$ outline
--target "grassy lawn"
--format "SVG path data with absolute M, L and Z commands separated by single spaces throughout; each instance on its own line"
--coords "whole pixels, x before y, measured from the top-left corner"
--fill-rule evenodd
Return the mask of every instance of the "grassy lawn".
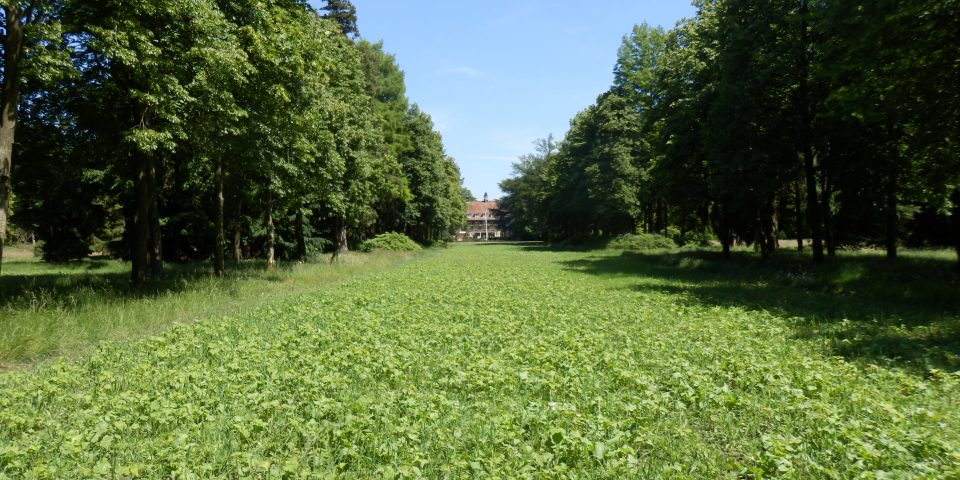
M 212 277 L 210 264 L 167 265 L 166 277 L 140 292 L 130 289 L 129 263 L 109 260 L 92 260 L 62 264 L 47 264 L 37 261 L 23 248 L 4 265 L 0 283 L 0 370 L 29 366 L 52 357 L 80 358 L 95 349 L 99 342 L 137 339 L 164 331 L 176 323 L 226 315 L 254 308 L 265 302 L 313 290 L 319 287 L 378 269 L 411 257 L 407 254 L 378 253 L 345 255 L 338 264 L 330 265 L 326 262 L 281 265 L 277 272 L 268 275 L 263 262 L 251 261 L 236 265 L 229 264 L 225 278 Z
M 49 362 L 34 370 L 0 374 L 0 478 L 647 478 L 958 478 L 960 469 L 960 391 L 958 335 L 960 282 L 946 254 L 917 254 L 890 265 L 871 253 L 850 255 L 817 269 L 787 254 L 769 265 L 745 256 L 725 261 L 712 252 L 625 253 L 617 251 L 560 251 L 533 245 L 468 245 L 437 251 L 330 287 L 302 287 L 301 293 L 176 327 L 139 342 L 105 343 L 97 352 L 72 362 Z

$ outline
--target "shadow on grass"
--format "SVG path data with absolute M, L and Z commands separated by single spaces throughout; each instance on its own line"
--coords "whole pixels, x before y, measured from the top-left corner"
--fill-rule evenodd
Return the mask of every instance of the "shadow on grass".
M 10 273 L 6 269 L 0 279 L 0 310 L 28 308 L 32 306 L 52 307 L 59 306 L 82 307 L 85 303 L 102 301 L 104 297 L 126 299 L 151 298 L 192 289 L 197 282 L 212 279 L 212 268 L 209 262 L 165 265 L 164 275 L 140 289 L 133 288 L 130 281 L 129 264 L 96 259 L 62 264 L 32 263 L 27 271 Z M 228 264 L 225 280 L 246 278 L 254 276 L 277 281 L 283 280 L 281 275 L 264 273 L 266 267 L 264 261 L 246 261 L 240 264 Z M 281 270 L 290 266 L 280 265 Z
M 752 253 L 738 253 L 725 260 L 718 252 L 690 251 L 665 253 L 630 253 L 563 262 L 567 269 L 594 275 L 635 277 L 641 281 L 626 287 L 633 290 L 671 293 L 703 305 L 766 311 L 790 318 L 798 338 L 824 341 L 832 353 L 856 361 L 894 366 L 917 372 L 927 372 L 931 369 L 960 370 L 960 275 L 955 272 L 953 259 L 918 256 L 890 261 L 876 255 L 848 254 L 816 266 L 795 253 L 783 252 L 778 258 L 765 262 Z

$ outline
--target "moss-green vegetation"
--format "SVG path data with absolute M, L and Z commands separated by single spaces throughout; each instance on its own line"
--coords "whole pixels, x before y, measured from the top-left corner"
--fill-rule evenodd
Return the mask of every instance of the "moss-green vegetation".
M 336 286 L 277 301 L 256 309 L 185 325 L 137 344 L 109 346 L 81 361 L 0 376 L 0 476 L 64 478 L 118 477 L 315 478 L 517 478 L 956 478 L 960 473 L 960 379 L 957 375 L 958 280 L 945 257 L 919 255 L 888 264 L 871 254 L 852 255 L 817 269 L 788 257 L 765 265 L 745 256 L 724 261 L 715 252 L 650 253 L 560 251 L 534 246 L 485 245 L 452 248 Z
M 404 234 L 394 232 L 390 232 L 378 235 L 361 243 L 360 250 L 370 252 L 379 250 L 390 251 L 413 251 L 420 250 L 422 247 Z
M 677 243 L 670 238 L 662 235 L 650 233 L 643 233 L 639 234 L 626 234 L 620 235 L 609 242 L 608 248 L 616 249 L 640 251 L 646 250 L 669 249 L 677 247 Z
M 247 310 L 280 297 L 295 295 L 367 272 L 376 270 L 409 257 L 410 254 L 383 252 L 374 254 L 356 254 L 340 256 L 340 261 L 332 265 L 325 261 L 301 264 L 282 264 L 276 273 L 267 274 L 263 262 L 249 261 L 238 265 L 229 265 L 224 278 L 212 277 L 210 264 L 200 263 L 183 265 L 169 264 L 166 276 L 142 290 L 132 289 L 129 280 L 129 265 L 118 261 L 98 260 L 56 264 L 40 263 L 25 254 L 4 265 L 0 283 L 0 370 L 20 367 L 53 356 L 75 357 L 91 351 L 99 341 L 133 339 L 161 332 L 177 322 L 186 322 Z

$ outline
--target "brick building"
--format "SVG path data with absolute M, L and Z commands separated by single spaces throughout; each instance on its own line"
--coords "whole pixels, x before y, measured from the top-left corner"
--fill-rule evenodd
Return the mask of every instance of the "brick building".
M 496 200 L 488 200 L 485 192 L 483 201 L 469 201 L 466 217 L 467 230 L 461 230 L 457 236 L 457 241 L 472 240 L 499 240 L 509 238 L 502 213 Z

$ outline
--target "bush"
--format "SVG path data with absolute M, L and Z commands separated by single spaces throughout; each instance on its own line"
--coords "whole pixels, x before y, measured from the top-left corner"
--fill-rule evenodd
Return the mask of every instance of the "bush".
M 711 245 L 711 243 L 714 239 L 713 235 L 708 232 L 697 232 L 693 231 L 684 233 L 680 238 L 677 243 L 683 246 L 687 246 L 706 247 Z
M 391 232 L 379 235 L 362 243 L 359 248 L 361 251 L 370 252 L 377 250 L 396 251 L 413 251 L 420 250 L 422 247 L 405 235 L 400 233 Z
M 668 249 L 677 248 L 677 243 L 670 238 L 659 234 L 642 233 L 640 234 L 626 234 L 618 236 L 608 244 L 608 248 L 631 250 L 639 250 Z

